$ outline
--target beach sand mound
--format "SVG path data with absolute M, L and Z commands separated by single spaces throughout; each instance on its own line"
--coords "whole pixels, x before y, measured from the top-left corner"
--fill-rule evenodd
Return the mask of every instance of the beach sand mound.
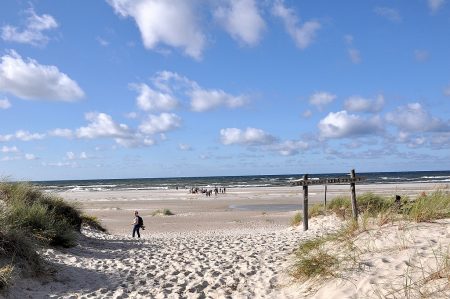
M 15 283 L 9 290 L 7 298 L 169 298 L 200 298 L 204 297 L 219 298 L 293 298 L 291 294 L 283 291 L 284 278 L 287 274 L 286 261 L 302 240 L 333 232 L 340 228 L 340 222 L 333 215 L 311 220 L 309 232 L 302 232 L 301 228 L 264 228 L 199 232 L 171 233 L 158 233 L 139 240 L 124 236 L 111 235 L 84 228 L 77 246 L 67 249 L 45 249 L 41 253 L 55 272 L 42 279 L 23 279 Z

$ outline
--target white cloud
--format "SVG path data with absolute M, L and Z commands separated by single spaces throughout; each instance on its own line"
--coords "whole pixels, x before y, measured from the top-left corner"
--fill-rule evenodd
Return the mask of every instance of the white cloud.
M 221 138 L 221 142 L 226 145 L 236 144 L 249 145 L 262 145 L 271 144 L 277 139 L 271 135 L 260 129 L 250 127 L 243 130 L 236 128 L 229 128 L 221 129 L 220 132 Z
M 191 108 L 193 111 L 200 112 L 206 111 L 221 106 L 226 106 L 230 108 L 234 108 L 244 106 L 247 102 L 247 97 L 241 95 L 239 96 L 235 96 L 228 94 L 222 90 L 218 89 L 212 89 L 208 90 L 206 89 L 196 88 L 189 92 L 191 100 Z
M 3 145 L 0 149 L 0 152 L 5 153 L 15 153 L 19 152 L 18 148 L 15 146 L 10 147 L 4 146 Z
M 7 92 L 24 99 L 44 99 L 62 101 L 74 101 L 83 97 L 84 93 L 75 81 L 71 79 L 65 74 L 59 71 L 56 66 L 45 65 L 41 65 L 33 59 L 23 60 L 21 56 L 14 51 L 9 51 L 9 53 L 1 57 L 0 70 L 0 91 Z
M 85 138 L 90 139 L 107 137 L 120 138 L 125 138 L 130 136 L 130 131 L 127 125 L 114 122 L 111 116 L 107 114 L 103 113 L 96 113 L 92 112 L 85 115 L 86 119 L 90 122 L 87 127 L 82 127 L 76 130 L 76 136 L 79 138 Z
M 105 47 L 109 46 L 110 43 L 108 41 L 101 37 L 97 37 L 96 39 L 101 46 Z
M 446 1 L 444 0 L 428 0 L 428 6 L 429 8 L 433 14 L 436 13 L 442 8 Z
M 301 151 L 308 149 L 309 145 L 308 143 L 300 140 L 287 140 L 277 145 L 276 148 L 279 153 L 284 156 L 289 156 L 298 154 Z
M 82 159 L 88 159 L 88 154 L 87 156 L 86 152 L 81 152 L 79 158 Z
M 152 80 L 154 85 L 160 90 L 169 95 L 175 92 L 180 92 L 189 98 L 191 109 L 197 112 L 204 112 L 221 106 L 225 106 L 229 108 L 237 108 L 246 105 L 249 101 L 249 97 L 245 95 L 232 95 L 220 89 L 207 89 L 203 88 L 196 82 L 176 73 L 168 71 L 157 72 L 157 74 Z
M 215 16 L 218 21 L 233 38 L 250 46 L 256 45 L 260 41 L 262 33 L 266 27 L 265 23 L 261 16 L 256 3 L 255 0 L 227 0 L 227 7 L 219 7 L 215 12 Z
M 181 126 L 181 118 L 173 113 L 162 113 L 159 115 L 151 115 L 144 121 L 143 121 L 139 127 L 140 131 L 145 134 L 150 134 L 150 135 L 158 133 L 163 133 L 168 131 L 173 130 Z
M 73 136 L 73 131 L 69 129 L 64 129 L 58 128 L 53 130 L 52 130 L 47 133 L 51 136 L 57 137 L 70 138 L 74 137 Z
M 378 15 L 387 19 L 390 21 L 394 22 L 398 22 L 397 23 L 402 21 L 402 18 L 399 12 L 395 9 L 388 7 L 376 7 L 374 10 L 374 12 Z
M 49 39 L 43 32 L 53 29 L 57 28 L 58 24 L 52 16 L 47 14 L 39 15 L 36 14 L 33 8 L 29 8 L 26 12 L 28 15 L 25 28 L 21 30 L 16 27 L 10 25 L 6 25 L 1 28 L 1 36 L 3 40 L 34 45 L 37 46 L 45 45 Z
M 5 99 L 0 99 L 0 109 L 4 109 L 5 110 L 10 108 L 11 106 L 11 104 L 7 98 L 3 98 Z
M 135 135 L 125 139 L 126 138 L 116 138 L 115 141 L 119 145 L 127 148 L 131 148 L 146 147 L 156 144 L 155 140 L 151 138 L 147 137 L 145 137 L 139 134 L 135 134 Z
M 31 133 L 28 131 L 22 130 L 20 130 L 15 133 L 15 138 L 20 140 L 23 141 L 41 140 L 41 139 L 45 138 L 45 134 L 35 133 Z
M 337 97 L 336 95 L 326 92 L 317 92 L 310 96 L 309 100 L 310 104 L 314 105 L 315 106 L 320 110 L 324 108 L 327 105 L 334 101 Z
M 272 12 L 275 16 L 280 17 L 284 23 L 286 29 L 289 34 L 294 40 L 298 48 L 303 49 L 307 48 L 314 40 L 316 36 L 316 32 L 321 28 L 321 24 L 317 21 L 308 21 L 299 26 L 299 21 L 297 16 L 293 9 L 285 7 L 283 0 L 276 0 L 273 7 Z
M 414 50 L 414 57 L 417 62 L 424 62 L 428 60 L 429 58 L 429 52 L 426 50 L 421 49 L 418 49 Z
M 39 159 L 38 157 L 33 154 L 27 154 L 29 153 L 25 154 L 25 156 L 24 156 L 26 160 L 35 160 Z
M 350 97 L 345 101 L 344 106 L 345 109 L 350 112 L 368 112 L 375 113 L 381 111 L 384 105 L 384 97 L 383 95 L 379 95 L 374 99 L 368 99 L 358 96 L 354 96 Z
M 445 123 L 441 120 L 433 116 L 427 111 L 422 107 L 420 103 L 410 103 L 405 106 L 401 106 L 397 108 L 394 112 L 391 112 L 386 115 L 386 120 L 391 123 L 397 126 L 401 131 L 408 132 L 430 132 L 434 131 L 435 132 L 449 130 L 449 125 Z
M 374 117 L 367 119 L 361 117 L 357 115 L 352 114 L 348 114 L 347 111 L 340 111 L 335 113 L 331 112 L 323 119 L 319 122 L 318 127 L 320 132 L 320 136 L 324 138 L 345 138 L 349 137 L 367 135 L 376 133 L 382 130 L 382 120 L 378 117 Z
M 11 141 L 14 137 L 14 135 L 10 134 L 6 134 L 8 135 L 0 135 L 0 142 L 6 142 Z
M 192 147 L 188 144 L 180 143 L 178 146 L 179 149 L 183 151 L 188 151 L 192 150 Z
M 66 158 L 69 160 L 75 160 L 76 158 L 76 156 L 74 152 L 67 152 L 66 154 Z
M 155 50 L 159 44 L 163 44 L 177 48 L 182 48 L 186 54 L 196 59 L 200 59 L 206 42 L 206 39 L 198 23 L 198 16 L 195 15 L 196 9 L 195 2 L 182 0 L 108 0 L 108 2 L 114 9 L 116 13 L 124 17 L 130 17 L 134 19 L 140 31 L 145 48 Z
M 175 97 L 168 93 L 157 91 L 151 88 L 147 84 L 141 83 L 143 84 L 133 84 L 132 86 L 139 94 L 137 98 L 137 105 L 141 110 L 146 111 L 166 111 L 174 109 L 178 106 L 178 102 Z

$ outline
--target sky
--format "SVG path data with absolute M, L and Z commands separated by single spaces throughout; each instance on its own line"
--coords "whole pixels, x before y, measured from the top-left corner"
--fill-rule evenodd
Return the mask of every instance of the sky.
M 450 170 L 450 0 L 347 0 L 341 1 L 309 0 L 77 0 L 9 0 L 0 2 L 0 177 L 16 180 L 46 180 L 284 174 L 347 172 L 354 167 L 357 172 L 436 170 Z

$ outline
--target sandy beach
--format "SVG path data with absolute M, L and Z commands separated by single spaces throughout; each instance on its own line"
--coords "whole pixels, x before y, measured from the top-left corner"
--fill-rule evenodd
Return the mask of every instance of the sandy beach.
M 308 232 L 303 232 L 302 227 L 291 227 L 289 222 L 296 210 L 302 207 L 301 187 L 228 189 L 225 194 L 209 197 L 199 194 L 189 194 L 188 190 L 70 192 L 60 194 L 67 200 L 76 202 L 83 211 L 99 218 L 110 232 L 106 234 L 85 228 L 77 246 L 69 249 L 46 249 L 42 253 L 52 266 L 48 276 L 38 280 L 27 278 L 21 280 L 11 287 L 8 298 L 315 298 L 355 298 L 359 296 L 366 298 L 379 298 L 379 294 L 388 298 L 404 298 L 396 293 L 396 284 L 401 284 L 402 274 L 418 263 L 431 261 L 438 249 L 447 250 L 450 243 L 450 222 L 446 221 L 405 228 L 398 225 L 369 231 L 359 240 L 361 247 L 373 249 L 377 254 L 371 254 L 369 250 L 363 251 L 365 266 L 362 272 L 346 274 L 346 279 L 334 278 L 318 286 L 312 281 L 299 283 L 290 278 L 289 271 L 294 251 L 300 242 L 337 231 L 344 223 L 334 216 L 321 216 L 311 219 Z M 370 192 L 387 195 L 416 196 L 419 192 L 432 190 L 439 186 L 432 184 L 404 184 L 400 185 L 357 185 L 357 193 Z M 141 240 L 131 238 L 131 225 L 134 210 L 139 210 L 146 226 Z M 328 187 L 327 200 L 339 195 L 349 195 L 349 185 Z M 310 187 L 310 203 L 323 201 L 323 186 Z M 156 209 L 170 209 L 174 216 L 151 216 Z

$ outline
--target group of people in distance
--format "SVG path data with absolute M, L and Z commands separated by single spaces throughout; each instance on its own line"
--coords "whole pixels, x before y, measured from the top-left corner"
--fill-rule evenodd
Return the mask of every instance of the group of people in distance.
M 213 194 L 211 193 L 214 192 L 216 196 L 220 193 L 224 194 L 225 192 L 226 194 L 226 188 L 224 187 L 215 187 L 214 189 L 200 188 L 196 187 L 192 187 L 191 189 L 190 187 L 189 193 L 194 194 L 200 194 L 198 193 L 204 194 L 209 197 Z

